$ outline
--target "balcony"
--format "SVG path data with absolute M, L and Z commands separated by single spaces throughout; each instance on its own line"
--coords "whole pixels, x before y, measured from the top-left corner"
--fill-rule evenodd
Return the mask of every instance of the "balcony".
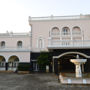
M 72 48 L 70 49 L 79 48 L 90 48 L 90 40 L 55 40 L 49 39 L 48 45 L 48 49 L 69 49 Z
M 26 51 L 30 52 L 31 50 L 30 46 L 28 47 L 20 47 L 22 48 L 16 47 L 0 47 L 0 52 L 5 52 L 14 51 L 12 52 L 18 51 L 16 52 Z
M 60 33 L 56 33 L 58 32 L 54 33 L 52 31 L 51 36 L 52 37 L 60 37 Z
M 69 32 L 65 33 L 67 32 L 62 32 L 61 35 L 62 39 L 64 37 L 71 37 L 71 33 Z

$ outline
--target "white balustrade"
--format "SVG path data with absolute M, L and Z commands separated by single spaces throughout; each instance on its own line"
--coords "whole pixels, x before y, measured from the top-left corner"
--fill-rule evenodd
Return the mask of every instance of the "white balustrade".
M 52 48 L 65 47 L 90 47 L 90 40 L 57 40 L 49 39 L 48 42 L 49 40 L 48 44 L 48 48 Z

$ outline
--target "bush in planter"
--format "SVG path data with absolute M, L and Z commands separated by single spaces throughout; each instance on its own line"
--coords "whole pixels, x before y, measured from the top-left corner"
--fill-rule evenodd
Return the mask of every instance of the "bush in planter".
M 50 64 L 49 57 L 49 53 L 41 52 L 39 57 L 38 58 L 37 62 L 39 66 L 39 70 L 42 71 L 46 71 L 46 65 L 49 65 Z
M 30 63 L 19 63 L 18 67 L 18 71 L 30 71 Z

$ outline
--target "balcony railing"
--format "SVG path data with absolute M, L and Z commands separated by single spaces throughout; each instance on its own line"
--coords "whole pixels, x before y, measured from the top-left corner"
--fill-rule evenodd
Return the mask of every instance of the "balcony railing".
M 60 35 L 60 33 L 58 32 L 54 33 L 56 32 L 52 32 L 51 35 Z
M 29 47 L 24 47 L 18 48 L 20 47 L 0 47 L 0 51 L 31 51 L 31 48 Z
M 48 45 L 48 49 L 53 49 L 66 48 L 90 48 L 90 40 L 55 40 L 49 39 Z
M 73 37 L 82 37 L 84 35 L 81 33 L 73 33 L 71 34 L 70 32 L 68 33 L 62 33 L 60 34 L 59 32 L 57 33 L 58 32 L 54 33 L 52 31 L 51 36 L 52 37 L 58 37 L 63 36 L 61 37 L 66 37 L 69 36 L 70 38 L 72 34 L 72 38 Z

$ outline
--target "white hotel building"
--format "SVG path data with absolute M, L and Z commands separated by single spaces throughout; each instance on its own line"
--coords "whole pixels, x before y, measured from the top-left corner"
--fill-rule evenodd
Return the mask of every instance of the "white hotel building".
M 40 54 L 41 50 L 42 51 L 46 53 L 51 53 L 52 57 L 51 61 L 50 59 L 51 64 L 50 66 L 52 71 L 56 73 L 57 74 L 60 72 L 74 72 L 75 70 L 75 65 L 69 61 L 72 59 L 76 58 L 77 55 L 79 55 L 79 58 L 83 59 L 83 58 L 87 59 L 87 61 L 84 65 L 83 63 L 81 68 L 83 72 L 90 72 L 90 67 L 89 69 L 90 63 L 90 15 L 77 15 L 75 16 L 58 16 L 40 17 L 29 17 L 29 24 L 31 28 L 31 32 L 29 33 L 20 33 L 22 34 L 16 33 L 5 33 L 0 34 L 0 70 L 15 70 L 18 65 L 18 63 L 22 62 L 25 63 L 31 63 L 31 67 L 33 71 L 38 71 L 39 69 L 37 63 L 37 58 Z
M 29 24 L 31 28 L 31 42 L 30 40 L 31 46 L 31 56 L 30 60 L 32 63 L 32 67 L 34 71 L 38 71 L 37 58 L 38 57 L 41 51 L 49 53 L 53 54 L 52 55 L 51 63 L 52 71 L 56 73 L 57 74 L 61 72 L 75 72 L 75 65 L 69 60 L 71 59 L 75 59 L 77 55 L 78 55 L 80 59 L 87 59 L 87 61 L 86 63 L 81 65 L 82 66 L 81 68 L 82 72 L 90 72 L 90 15 L 77 15 L 73 16 L 58 16 L 40 17 L 29 17 Z

